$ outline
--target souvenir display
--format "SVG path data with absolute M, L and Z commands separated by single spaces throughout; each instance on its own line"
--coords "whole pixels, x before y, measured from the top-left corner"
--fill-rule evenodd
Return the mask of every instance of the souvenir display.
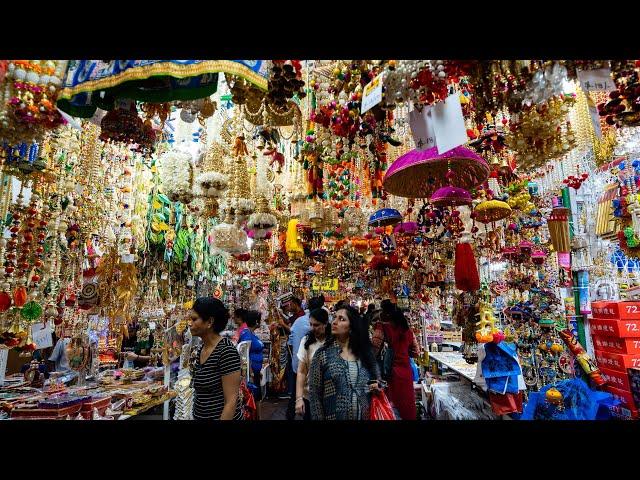
M 239 348 L 243 373 L 239 395 L 244 419 L 253 418 L 278 395 L 291 391 L 289 374 L 296 322 L 321 294 L 333 319 L 340 301 L 357 308 L 371 325 L 374 345 L 380 324 L 403 316 L 416 342 L 405 365 L 421 391 L 417 416 L 424 419 L 459 418 L 565 419 L 638 418 L 636 322 L 640 322 L 640 109 L 638 99 L 640 62 L 633 60 L 356 60 L 0 60 L 0 348 L 12 358 L 0 394 L 1 418 L 122 419 L 162 406 L 164 419 L 191 420 L 197 408 L 197 337 L 190 337 L 191 306 L 198 297 L 217 297 L 237 316 L 219 334 L 235 341 L 252 338 L 251 351 Z M 404 414 L 391 372 L 383 418 Z M 43 373 L 52 350 L 67 362 L 55 362 L 59 372 Z M 242 323 L 243 309 L 259 311 L 261 324 Z M 393 337 L 381 341 L 379 361 L 388 360 Z M 13 371 L 19 358 L 23 371 Z

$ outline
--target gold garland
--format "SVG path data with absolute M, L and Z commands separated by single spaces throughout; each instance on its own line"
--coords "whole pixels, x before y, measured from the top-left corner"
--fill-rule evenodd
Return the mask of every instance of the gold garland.
M 167 75 L 177 78 L 184 78 L 211 73 L 224 72 L 242 77 L 264 91 L 267 91 L 267 79 L 252 71 L 244 65 L 228 60 L 210 60 L 201 63 L 186 66 L 182 65 L 164 63 L 135 67 L 127 70 L 116 76 L 86 82 L 74 87 L 67 87 L 61 90 L 59 98 L 69 99 L 79 93 L 101 90 L 114 87 L 126 81 L 146 79 L 151 76 Z

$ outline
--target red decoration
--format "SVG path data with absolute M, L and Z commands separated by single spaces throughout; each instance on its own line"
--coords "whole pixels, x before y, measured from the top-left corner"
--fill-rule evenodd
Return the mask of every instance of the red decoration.
M 10 295 L 6 292 L 0 292 L 0 312 L 3 312 L 8 310 L 11 305 L 12 300 L 11 299 Z
M 480 287 L 480 282 L 475 259 L 471 245 L 467 243 L 460 243 L 456 245 L 455 264 L 455 276 L 456 286 L 459 290 L 466 291 L 477 291 Z
M 26 303 L 27 297 L 27 292 L 25 287 L 23 286 L 19 286 L 15 291 L 13 296 L 14 304 L 17 307 L 21 307 Z

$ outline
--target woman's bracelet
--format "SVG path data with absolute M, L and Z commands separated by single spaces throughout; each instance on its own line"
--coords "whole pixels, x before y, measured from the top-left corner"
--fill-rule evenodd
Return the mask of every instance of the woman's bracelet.
M 300 400 L 304 400 L 304 397 L 300 397 L 296 398 L 296 401 Z

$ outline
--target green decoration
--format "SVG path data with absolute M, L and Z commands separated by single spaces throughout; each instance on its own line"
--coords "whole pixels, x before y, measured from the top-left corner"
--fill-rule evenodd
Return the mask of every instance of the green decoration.
M 34 321 L 38 319 L 42 315 L 43 311 L 42 307 L 38 302 L 31 301 L 24 304 L 21 310 L 21 316 L 25 319 L 30 321 Z

